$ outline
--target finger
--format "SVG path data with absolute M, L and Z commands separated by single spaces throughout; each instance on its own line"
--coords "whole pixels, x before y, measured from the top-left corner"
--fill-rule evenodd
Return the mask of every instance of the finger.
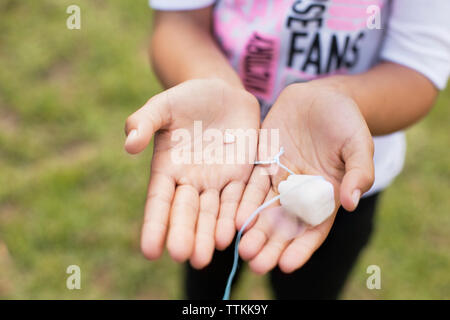
M 267 173 L 266 167 L 261 166 L 255 166 L 253 170 L 252 174 L 246 187 L 237 211 L 236 218 L 236 228 L 239 230 L 243 225 L 248 217 L 261 205 L 268 194 L 270 187 L 270 177 Z M 252 223 L 247 227 L 250 228 L 254 224 Z
M 264 274 L 273 269 L 277 265 L 281 255 L 290 242 L 301 234 L 306 230 L 306 225 L 300 222 L 297 217 L 288 213 L 280 206 L 269 210 L 264 213 L 270 215 L 270 219 L 272 222 L 272 232 L 267 242 L 261 250 L 249 263 L 250 268 L 256 273 L 260 274 Z
M 170 222 L 167 244 L 168 250 L 170 255 L 175 261 L 182 262 L 186 260 L 191 256 L 193 249 L 195 237 L 195 230 L 199 206 L 199 198 L 198 191 L 193 186 L 187 185 L 179 185 L 176 189 L 171 211 Z
M 239 254 L 243 260 L 249 260 L 254 258 L 260 251 L 266 243 L 270 237 L 272 232 L 274 223 L 275 223 L 274 216 L 275 215 L 271 214 L 271 209 L 278 205 L 275 204 L 263 210 L 255 220 L 257 220 L 252 227 L 247 227 L 248 232 L 247 230 L 244 234 L 239 245 Z M 274 193 L 271 188 L 266 198 L 265 202 L 271 199 L 275 196 L 275 191 Z
M 125 130 L 127 137 L 125 143 L 125 149 L 128 153 L 135 154 L 141 152 L 149 143 L 155 132 L 164 126 L 169 124 L 170 120 L 170 115 L 169 104 L 166 91 L 151 98 L 145 105 L 129 116 L 126 122 Z
M 219 191 L 212 189 L 210 189 L 203 192 L 200 196 L 200 209 L 197 224 L 195 239 L 194 250 L 190 260 L 191 264 L 194 268 L 201 269 L 210 263 L 214 252 L 215 244 L 214 233 L 216 225 L 216 221 L 219 209 Z
M 152 173 L 150 179 L 146 204 L 145 208 L 145 212 L 141 235 L 141 249 L 145 257 L 149 259 L 154 259 L 159 258 L 163 251 L 169 217 L 169 213 L 175 189 L 175 183 L 172 178 L 163 174 L 156 173 Z
M 358 204 L 361 195 L 365 192 L 369 190 L 373 183 L 374 179 L 373 148 L 372 137 L 364 139 L 360 138 L 353 142 L 350 142 L 348 146 L 344 147 L 343 154 L 343 158 L 345 165 L 345 173 L 340 188 L 340 200 L 342 205 L 346 210 L 351 211 L 355 210 Z
M 331 219 L 327 219 L 325 222 L 318 226 L 307 230 L 295 239 L 286 247 L 279 260 L 279 266 L 282 271 L 286 273 L 290 273 L 300 268 L 309 260 L 312 255 L 321 245 L 327 236 L 334 221 L 335 214 Z
M 216 243 L 216 249 L 222 250 L 226 248 L 232 241 L 234 237 L 236 229 L 235 228 L 235 217 L 239 202 L 241 199 L 245 186 L 244 182 L 240 181 L 231 181 L 222 191 L 220 197 L 220 209 L 216 227 L 215 237 Z
M 249 262 L 249 266 L 252 271 L 258 274 L 262 275 L 273 269 L 278 263 L 280 257 L 283 251 L 288 245 L 290 240 L 286 239 L 283 235 L 279 234 L 270 237 L 268 241 L 257 255 Z

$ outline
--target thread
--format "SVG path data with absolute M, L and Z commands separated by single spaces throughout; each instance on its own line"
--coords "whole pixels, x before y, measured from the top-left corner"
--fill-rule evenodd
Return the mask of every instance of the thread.
M 275 202 L 280 199 L 281 195 L 279 195 L 264 203 L 259 207 L 248 217 L 243 225 L 238 232 L 235 244 L 233 265 L 228 278 L 223 298 L 223 300 L 229 300 L 230 296 L 232 283 L 238 267 L 238 261 L 239 256 L 238 252 L 238 248 L 242 235 L 246 228 L 257 215 L 263 210 Z M 284 153 L 284 149 L 282 146 L 279 153 L 271 160 L 261 161 L 255 161 L 254 164 L 272 164 L 276 163 L 277 165 L 285 170 L 291 174 L 295 173 L 282 164 L 280 162 L 280 156 Z

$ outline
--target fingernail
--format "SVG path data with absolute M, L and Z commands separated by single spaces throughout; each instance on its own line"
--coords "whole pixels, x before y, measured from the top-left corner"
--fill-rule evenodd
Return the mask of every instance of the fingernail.
M 137 135 L 137 131 L 138 130 L 134 129 L 132 130 L 131 130 L 126 139 L 125 144 L 127 144 L 134 139 Z
M 358 189 L 354 190 L 354 191 L 352 195 L 352 200 L 354 204 L 355 208 L 356 208 L 359 202 L 361 194 L 361 191 Z

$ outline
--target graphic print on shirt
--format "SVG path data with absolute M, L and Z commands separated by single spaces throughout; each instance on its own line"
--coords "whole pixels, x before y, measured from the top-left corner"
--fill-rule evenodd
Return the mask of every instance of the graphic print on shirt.
M 269 101 L 274 87 L 274 82 L 277 69 L 277 65 L 279 50 L 279 38 L 274 37 L 270 37 L 266 35 L 261 35 L 256 32 L 251 35 L 251 36 L 246 45 L 244 53 L 241 60 L 239 73 L 246 89 L 259 96 L 264 98 Z
M 386 0 L 220 0 L 215 6 L 215 33 L 230 62 L 238 72 L 246 88 L 260 99 L 263 114 L 265 113 L 283 88 L 291 83 L 306 81 L 329 75 L 361 72 L 369 68 L 373 61 L 382 37 L 382 30 L 368 30 L 367 25 L 369 14 L 366 8 L 375 5 L 382 9 Z M 363 47 L 370 49 L 362 52 Z

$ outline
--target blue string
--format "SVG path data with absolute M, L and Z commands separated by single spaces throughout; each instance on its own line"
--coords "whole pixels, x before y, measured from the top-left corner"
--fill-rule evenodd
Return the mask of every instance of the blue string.
M 232 269 L 229 275 L 224 293 L 223 300 L 229 300 L 230 298 L 231 287 L 236 271 L 237 271 L 239 254 L 238 253 L 238 247 L 243 233 L 246 228 L 257 215 L 263 210 L 275 202 L 280 199 L 280 195 L 279 195 L 264 203 L 253 212 L 246 220 L 244 224 L 240 229 L 237 235 L 234 252 L 234 259 Z M 255 161 L 255 164 L 271 164 L 275 163 L 279 166 L 287 171 L 291 174 L 295 173 L 280 163 L 280 156 L 284 153 L 284 149 L 280 147 L 280 151 L 272 160 L 264 161 Z
M 246 221 L 239 231 L 237 237 L 235 245 L 234 255 L 234 259 L 232 269 L 228 278 L 227 284 L 223 298 L 223 300 L 229 300 L 232 282 L 236 272 L 238 265 L 238 248 L 243 232 L 248 225 L 262 210 L 266 208 L 270 205 L 278 200 L 281 197 L 278 195 L 269 201 L 258 207 Z

